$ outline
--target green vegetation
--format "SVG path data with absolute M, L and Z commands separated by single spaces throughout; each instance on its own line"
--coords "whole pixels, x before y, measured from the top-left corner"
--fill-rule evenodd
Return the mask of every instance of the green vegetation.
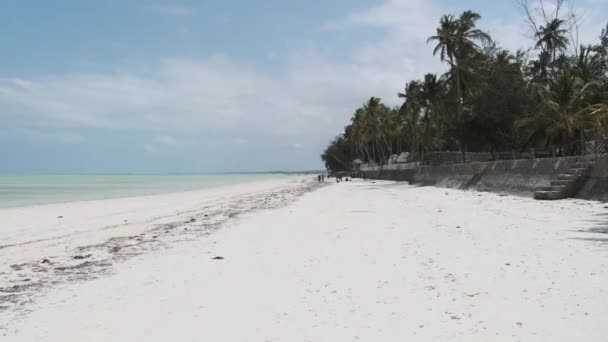
M 458 16 L 446 15 L 441 18 L 436 32 L 427 42 L 434 45 L 433 54 L 449 67 L 444 75 L 426 74 L 422 79 L 407 82 L 404 91 L 397 95 L 405 101 L 400 107 L 392 108 L 385 106 L 378 97 L 371 97 L 361 108 L 357 109 L 343 132 L 332 141 L 320 157 L 330 171 L 350 170 L 354 160 L 384 164 L 391 155 L 409 152 L 413 159 L 419 159 L 426 153 L 437 151 L 525 151 L 531 148 L 558 155 L 579 154 L 583 147 L 583 131 L 592 128 L 603 135 L 608 117 L 608 25 L 601 33 L 596 44 L 579 46 L 575 41 L 577 26 L 575 15 L 560 16 L 559 8 L 550 16 L 543 10 L 543 25 L 537 25 L 523 1 L 536 43 L 529 50 L 512 52 L 502 48 L 486 33 L 477 26 L 482 16 L 471 11 L 467 11 Z

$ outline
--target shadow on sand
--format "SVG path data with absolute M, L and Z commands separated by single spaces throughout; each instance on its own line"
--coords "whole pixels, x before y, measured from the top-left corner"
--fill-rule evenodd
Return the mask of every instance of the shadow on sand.
M 580 233 L 585 234 L 585 236 L 572 238 L 576 240 L 599 242 L 608 243 L 608 212 L 606 213 L 596 214 L 595 218 L 590 220 L 586 220 L 591 227 L 578 230 L 574 231 Z
M 417 185 L 412 185 L 406 182 L 388 181 L 366 181 L 359 183 L 361 187 L 357 189 L 369 190 L 373 190 L 396 189 L 400 189 L 402 190 L 406 189 L 410 189 L 420 187 Z

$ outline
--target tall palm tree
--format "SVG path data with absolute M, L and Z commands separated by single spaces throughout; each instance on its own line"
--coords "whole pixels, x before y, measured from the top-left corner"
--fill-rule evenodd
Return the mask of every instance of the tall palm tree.
M 549 77 L 549 67 L 551 63 L 551 56 L 550 52 L 542 50 L 539 55 L 537 60 L 530 61 L 529 66 L 529 70 L 532 76 L 533 81 L 539 82 L 541 84 L 547 84 Z
M 373 133 L 367 121 L 367 113 L 362 108 L 358 108 L 351 119 L 351 122 L 348 139 L 350 139 L 351 144 L 355 144 L 356 155 L 366 161 L 375 161 L 375 156 L 373 156 L 369 149 L 369 144 L 372 139 L 372 135 Z
M 455 33 L 457 29 L 458 23 L 452 14 L 448 15 L 445 15 L 441 17 L 439 26 L 436 31 L 436 35 L 429 37 L 427 43 L 434 41 L 438 42 L 433 51 L 433 55 L 439 54 L 441 61 L 448 62 L 451 67 L 454 67 L 455 41 Z
M 471 11 L 464 11 L 458 19 L 458 26 L 456 44 L 456 48 L 460 55 L 456 57 L 464 58 L 467 51 L 473 48 L 478 49 L 481 47 L 478 43 L 486 43 L 491 42 L 491 37 L 485 32 L 475 27 L 477 22 L 477 21 L 481 19 L 480 15 Z
M 436 74 L 425 74 L 421 89 L 422 89 L 421 97 L 423 105 L 422 128 L 420 142 L 424 146 L 423 150 L 438 146 L 440 142 L 437 132 L 441 127 L 444 119 L 441 114 L 441 99 L 444 94 L 443 91 L 444 88 L 442 80 L 438 79 Z
M 452 70 L 454 77 L 454 85 L 456 92 L 457 114 L 461 132 L 461 146 L 464 136 L 464 104 L 463 106 L 464 98 L 462 88 L 462 69 L 464 61 L 481 48 L 479 43 L 491 42 L 491 39 L 489 35 L 476 27 L 476 22 L 482 17 L 478 14 L 471 11 L 464 11 L 457 20 L 451 15 L 443 16 L 440 21 L 440 26 L 437 28 L 436 35 L 430 37 L 427 42 L 437 41 L 437 45 L 434 49 L 433 54 L 440 53 L 441 60 L 448 62 Z
M 438 78 L 436 74 L 429 73 L 424 76 L 424 81 L 422 85 L 423 98 L 425 110 L 426 114 L 436 114 L 437 107 L 442 94 L 443 86 L 443 82 Z
M 457 91 L 459 95 L 458 101 L 460 109 L 460 113 L 462 116 L 462 109 L 464 101 L 464 95 L 462 91 L 462 82 L 463 64 L 469 59 L 475 55 L 475 53 L 481 49 L 481 43 L 488 43 L 492 41 L 489 35 L 481 30 L 476 28 L 476 22 L 481 19 L 480 15 L 471 11 L 466 11 L 462 13 L 457 22 L 457 27 L 455 39 L 455 57 L 457 62 L 456 75 Z
M 549 53 L 551 57 L 551 61 L 555 60 L 557 52 L 562 51 L 566 49 L 569 41 L 567 37 L 568 31 L 564 26 L 566 25 L 566 21 L 558 18 L 556 18 L 548 22 L 547 22 L 545 26 L 541 26 L 535 36 L 537 40 L 535 48 L 544 50 Z
M 381 103 L 381 99 L 376 97 L 371 97 L 362 109 L 366 112 L 367 124 L 372 131 L 371 135 L 373 138 L 373 143 L 374 149 L 378 151 L 379 156 L 381 157 L 381 161 L 387 160 L 385 152 L 392 154 L 392 149 L 387 137 L 387 133 L 389 132 L 389 128 L 387 108 Z
M 418 81 L 411 81 L 406 84 L 404 93 L 399 93 L 397 96 L 405 100 L 400 110 L 403 123 L 408 133 L 410 144 L 410 153 L 417 153 L 419 145 L 418 138 L 418 124 L 423 104 L 422 93 L 422 84 Z
M 355 146 L 355 154 L 365 160 L 379 163 L 387 160 L 387 154 L 392 154 L 392 145 L 391 135 L 394 129 L 390 116 L 390 109 L 383 104 L 380 99 L 376 97 L 372 97 L 360 108 L 358 108 L 351 119 L 351 124 L 345 130 L 346 134 L 346 138 L 350 144 Z

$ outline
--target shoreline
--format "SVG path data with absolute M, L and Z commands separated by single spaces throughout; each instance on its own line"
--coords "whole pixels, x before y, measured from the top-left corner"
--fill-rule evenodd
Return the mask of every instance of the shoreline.
M 269 210 L 246 211 L 239 219 L 227 222 L 213 234 L 175 241 L 174 248 L 162 248 L 116 264 L 115 272 L 94 280 L 71 282 L 39 299 L 30 314 L 15 321 L 4 331 L 6 341 L 74 341 L 79 340 L 124 341 L 208 340 L 213 341 L 384 341 L 405 340 L 428 341 L 601 341 L 608 335 L 608 293 L 604 285 L 608 279 L 606 234 L 601 232 L 608 212 L 604 204 L 579 200 L 544 202 L 520 197 L 429 187 L 413 187 L 403 183 L 354 181 L 317 187 L 285 205 Z
M 43 223 L 47 228 L 59 224 L 65 224 L 70 215 L 63 215 L 74 213 L 71 217 L 81 220 L 82 211 L 89 212 L 101 207 L 115 211 L 120 207 L 119 211 L 142 210 L 151 205 L 167 202 L 171 205 L 177 205 L 176 202 L 186 199 L 190 206 L 200 205 L 218 196 L 227 196 L 231 194 L 240 194 L 243 190 L 255 191 L 268 186 L 273 187 L 289 182 L 295 179 L 304 179 L 304 176 L 290 176 L 283 178 L 254 180 L 211 187 L 207 188 L 159 193 L 107 198 L 80 200 L 12 207 L 0 207 L 0 216 L 5 217 L 4 225 L 18 226 L 16 230 L 23 230 L 19 225 L 42 224 L 34 216 L 44 215 L 46 220 L 63 220 L 51 223 L 47 221 Z M 70 235 L 47 236 L 39 239 L 11 242 L 5 231 L 0 230 L 0 249 L 18 245 L 65 237 Z M 120 226 L 125 222 L 119 220 L 111 224 L 99 226 L 99 221 L 93 231 L 102 228 Z M 102 212 L 101 217 L 115 214 L 115 212 Z M 5 244 L 6 240 L 10 242 Z
M 141 174 L 143 175 L 130 174 L 68 175 L 70 174 L 47 175 L 28 175 L 22 176 L 0 175 L 0 181 L 5 177 L 10 177 L 25 178 L 30 177 L 63 178 L 72 176 L 83 177 L 135 177 L 189 177 L 193 176 L 202 177 L 225 176 L 234 176 L 257 177 L 255 178 L 244 179 L 233 182 L 227 182 L 200 184 L 191 184 L 184 188 L 179 188 L 175 183 L 176 189 L 160 188 L 154 188 L 154 183 L 146 184 L 153 188 L 140 191 L 128 192 L 126 188 L 122 189 L 124 193 L 111 195 L 98 193 L 97 197 L 85 198 L 80 198 L 76 197 L 63 199 L 53 199 L 46 202 L 0 205 L 0 212 L 4 209 L 33 208 L 51 205 L 61 205 L 81 202 L 102 201 L 124 199 L 130 199 L 153 196 L 159 196 L 173 194 L 204 191 L 242 185 L 243 184 L 277 180 L 285 176 L 285 178 L 303 176 L 295 174 L 293 175 L 266 173 L 253 174 L 251 173 L 228 173 L 226 174 Z M 67 185 L 82 186 L 82 184 L 69 184 Z M 20 184 L 8 184 L 8 187 Z M 94 187 L 97 184 L 89 184 Z
M 0 209 L 0 226 L 6 227 L 0 234 L 2 242 L 13 241 L 10 245 L 3 244 L 0 250 L 0 327 L 6 326 L 12 319 L 3 316 L 19 316 L 25 309 L 21 306 L 58 285 L 93 279 L 113 273 L 114 266 L 135 256 L 150 253 L 177 245 L 181 242 L 206 236 L 247 212 L 274 208 L 284 205 L 318 186 L 310 177 L 295 176 L 235 184 L 210 189 L 124 198 L 51 204 L 42 206 Z

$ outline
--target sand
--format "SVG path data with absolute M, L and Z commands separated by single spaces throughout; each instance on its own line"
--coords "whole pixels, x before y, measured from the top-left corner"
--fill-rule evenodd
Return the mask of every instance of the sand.
M 310 181 L 312 177 L 276 177 L 278 178 L 196 191 L 138 197 L 0 209 L 0 332 L 13 325 L 16 318 L 27 315 L 32 309 L 30 304 L 56 287 L 98 278 L 114 273 L 115 266 L 139 255 L 152 253 L 170 248 L 186 241 L 196 240 L 209 235 L 228 223 L 239 219 L 242 214 L 262 209 L 275 208 L 290 203 L 302 194 L 315 188 L 319 184 Z
M 240 212 L 238 219 L 221 221 L 211 233 L 185 238 L 112 264 L 111 271 L 93 279 L 62 282 L 26 305 L 29 311 L 11 319 L 3 331 L 2 341 L 431 341 L 608 341 L 608 268 L 608 238 L 605 234 L 608 211 L 602 203 L 575 200 L 540 202 L 525 198 L 427 187 L 419 188 L 388 182 L 360 182 L 333 184 L 319 188 L 299 188 L 281 204 Z

